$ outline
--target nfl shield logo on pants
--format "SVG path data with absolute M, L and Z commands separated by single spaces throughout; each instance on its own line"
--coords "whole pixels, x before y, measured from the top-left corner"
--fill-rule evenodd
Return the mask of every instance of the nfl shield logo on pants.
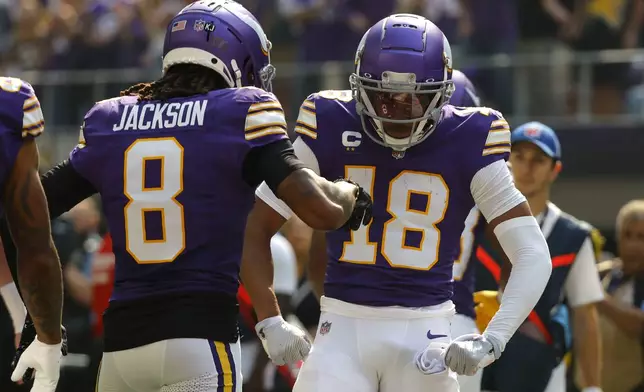
M 327 321 L 325 321 L 321 324 L 319 333 L 322 335 L 324 335 L 328 333 L 330 331 L 332 323 Z

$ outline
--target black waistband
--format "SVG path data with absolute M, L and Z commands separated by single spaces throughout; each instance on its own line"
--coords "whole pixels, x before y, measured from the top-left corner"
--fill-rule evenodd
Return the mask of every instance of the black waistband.
M 125 350 L 168 339 L 181 338 L 198 338 L 229 343 L 235 343 L 239 337 L 239 333 L 237 321 L 238 305 L 236 298 L 219 293 L 175 293 L 167 295 L 150 297 L 131 301 L 111 301 L 103 317 L 104 327 L 104 352 Z

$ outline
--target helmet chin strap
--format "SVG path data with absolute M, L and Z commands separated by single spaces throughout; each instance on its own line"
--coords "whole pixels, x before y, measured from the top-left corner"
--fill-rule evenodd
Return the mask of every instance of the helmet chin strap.
M 241 83 L 242 74 L 235 59 L 231 59 L 231 66 L 233 73 L 235 76 L 235 86 L 239 88 L 240 87 L 242 87 L 242 81 Z

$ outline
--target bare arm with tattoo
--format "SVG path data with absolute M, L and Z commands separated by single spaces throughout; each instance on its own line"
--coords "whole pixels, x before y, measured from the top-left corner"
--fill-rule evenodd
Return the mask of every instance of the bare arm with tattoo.
M 14 166 L 8 180 L 4 185 L 3 202 L 12 237 L 17 249 L 18 276 L 21 292 L 27 308 L 34 322 L 39 340 L 46 344 L 58 344 L 61 340 L 62 294 L 62 278 L 60 262 L 52 240 L 48 208 L 38 171 L 39 161 L 38 150 L 34 139 L 25 139 L 16 159 Z

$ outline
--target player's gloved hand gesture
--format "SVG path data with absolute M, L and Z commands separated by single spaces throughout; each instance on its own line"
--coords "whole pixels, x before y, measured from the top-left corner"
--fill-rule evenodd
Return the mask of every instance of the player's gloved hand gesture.
M 356 186 L 357 187 L 356 198 L 356 202 L 351 216 L 342 228 L 354 231 L 359 230 L 362 225 L 368 225 L 372 219 L 372 210 L 373 202 L 371 196 L 361 187 L 356 183 L 347 179 L 340 179 L 339 181 L 347 182 Z
M 12 362 L 12 369 L 14 369 L 11 377 L 12 381 L 16 382 L 20 380 L 26 382 L 34 378 L 34 370 L 35 372 L 35 380 L 31 392 L 54 392 L 58 381 L 60 367 L 61 357 L 67 355 L 67 336 L 65 327 L 61 325 L 61 334 L 62 338 L 60 343 L 52 345 L 43 343 L 37 339 L 35 327 L 30 315 L 28 314 L 25 321 L 21 335 L 21 339 Z
M 500 357 L 501 353 L 501 345 L 493 336 L 489 336 L 476 334 L 467 334 L 459 337 L 452 341 L 448 347 L 445 356 L 445 364 L 453 371 L 460 375 L 472 376 L 476 373 L 478 369 L 487 366 Z
M 275 316 L 263 320 L 257 323 L 255 327 L 257 333 L 261 340 L 265 351 L 274 364 L 279 365 L 292 364 L 298 361 L 303 360 L 307 357 L 311 349 L 311 343 L 308 339 L 304 331 L 288 323 L 280 316 Z
M 62 355 L 61 349 L 63 342 L 51 345 L 40 342 L 37 338 L 22 352 L 13 372 L 10 379 L 15 382 L 25 378 L 28 373 L 35 372 L 35 379 L 31 392 L 55 392 L 60 374 L 60 366 Z

